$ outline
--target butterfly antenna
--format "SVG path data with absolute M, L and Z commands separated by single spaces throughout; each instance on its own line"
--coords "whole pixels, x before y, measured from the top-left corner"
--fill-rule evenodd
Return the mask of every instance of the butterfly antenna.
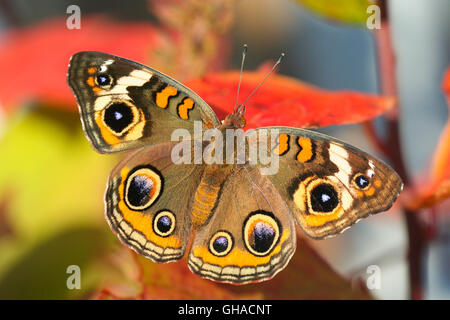
M 262 85 L 267 79 L 274 71 L 276 68 L 281 62 L 285 55 L 286 54 L 282 53 L 281 54 L 279 58 L 273 66 L 271 70 L 259 84 L 250 94 L 245 100 L 245 101 L 241 104 L 245 106 L 246 103 L 251 97 Z M 244 110 L 245 112 L 245 108 L 244 106 Z
M 234 112 L 236 112 L 238 107 L 238 101 L 240 89 L 241 82 L 242 78 L 243 70 L 245 59 L 247 52 L 247 44 L 244 44 L 243 47 L 241 64 L 239 80 L 237 92 L 235 105 L 234 108 Z

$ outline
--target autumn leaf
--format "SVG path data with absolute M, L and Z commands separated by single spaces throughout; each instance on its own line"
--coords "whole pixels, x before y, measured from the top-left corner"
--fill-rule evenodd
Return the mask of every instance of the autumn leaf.
M 87 50 L 103 51 L 143 63 L 151 59 L 152 49 L 165 42 L 165 37 L 155 28 L 147 24 L 119 24 L 100 17 L 86 17 L 80 30 L 67 30 L 64 19 L 57 19 L 40 24 L 28 29 L 13 31 L 5 34 L 6 40 L 0 49 L 0 105 L 6 108 L 17 106 L 29 99 L 37 100 L 47 105 L 61 105 L 75 111 L 75 101 L 66 82 L 67 65 L 71 55 L 78 51 Z M 393 105 L 392 99 L 351 92 L 334 93 L 321 90 L 291 78 L 274 75 L 268 81 L 250 101 L 247 115 L 249 128 L 264 125 L 322 126 L 332 124 L 360 122 L 383 113 Z M 222 119 L 232 108 L 238 80 L 238 72 L 212 73 L 201 79 L 188 81 L 186 84 L 208 101 Z M 256 87 L 263 75 L 258 72 L 245 72 L 241 96 L 247 95 Z M 39 48 L 46 47 L 45 52 Z
M 446 71 L 443 78 L 442 89 L 446 96 L 447 102 L 450 107 L 450 66 Z
M 431 208 L 446 200 L 450 199 L 450 178 L 439 182 L 430 186 L 418 196 L 416 195 L 406 203 L 406 207 L 411 210 L 418 210 L 427 208 Z
M 450 116 L 439 139 L 438 145 L 434 154 L 430 171 L 429 181 L 420 191 L 420 195 L 416 196 L 407 203 L 408 208 L 415 210 L 432 207 L 450 198 Z M 447 103 L 450 109 L 450 68 L 448 68 L 444 76 L 442 85 L 442 89 L 446 95 Z
M 164 41 L 164 37 L 157 29 L 146 23 L 118 23 L 101 16 L 90 17 L 86 15 L 83 19 L 81 29 L 68 30 L 65 19 L 59 18 L 46 21 L 30 27 L 6 32 L 2 35 L 3 39 L 0 49 L 0 107 L 7 109 L 16 107 L 29 100 L 36 100 L 49 105 L 65 106 L 76 112 L 76 106 L 74 98 L 66 82 L 67 69 L 70 57 L 75 53 L 81 51 L 99 51 L 106 52 L 144 63 L 149 60 L 153 49 L 161 46 Z
M 182 259 L 176 262 L 162 264 L 156 263 L 127 249 L 130 253 L 127 259 L 121 252 L 121 262 L 123 267 L 129 269 L 131 265 L 135 267 L 134 280 L 137 285 L 131 291 L 129 286 L 121 286 L 116 283 L 108 285 L 92 297 L 96 299 L 206 299 L 319 299 L 371 299 L 370 295 L 361 287 L 355 287 L 352 282 L 339 275 L 311 248 L 307 241 L 299 237 L 295 254 L 285 269 L 270 280 L 260 283 L 243 285 L 239 286 L 214 282 L 202 278 L 194 274 L 188 269 L 186 256 Z M 129 270 L 123 279 L 129 281 Z
M 318 127 L 339 124 L 359 123 L 376 117 L 386 112 L 394 106 L 394 98 L 380 96 L 349 91 L 330 91 L 324 90 L 287 76 L 277 75 L 271 75 L 263 85 L 248 102 L 246 112 L 247 128 L 281 125 L 299 127 Z M 235 103 L 235 98 L 239 77 L 239 71 L 231 71 L 227 72 L 206 74 L 203 78 L 187 81 L 185 84 L 199 94 L 205 101 L 209 103 L 221 119 L 231 112 Z M 245 71 L 243 77 L 240 93 L 240 104 L 253 91 L 265 76 L 265 72 L 259 71 L 254 72 Z

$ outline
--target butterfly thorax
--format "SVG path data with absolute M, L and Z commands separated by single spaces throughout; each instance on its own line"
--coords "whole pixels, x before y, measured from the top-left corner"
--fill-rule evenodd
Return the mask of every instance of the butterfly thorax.
M 212 155 L 222 147 L 222 155 L 223 159 L 227 159 L 229 153 L 232 152 L 231 162 L 219 164 L 213 164 L 206 167 L 199 185 L 195 193 L 194 202 L 192 209 L 192 217 L 194 226 L 201 226 L 207 221 L 213 210 L 216 204 L 221 188 L 237 162 L 237 149 L 238 145 L 236 136 L 232 137 L 234 143 L 231 148 L 227 143 L 227 135 L 235 135 L 234 130 L 241 129 L 245 126 L 245 119 L 243 113 L 237 110 L 225 118 L 220 125 L 216 127 L 222 133 L 222 140 L 220 143 L 214 139 L 209 143 L 213 151 Z

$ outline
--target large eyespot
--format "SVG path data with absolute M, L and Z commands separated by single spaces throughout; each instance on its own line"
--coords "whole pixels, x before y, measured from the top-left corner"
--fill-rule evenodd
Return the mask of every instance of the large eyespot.
M 313 213 L 328 213 L 333 212 L 335 208 L 339 205 L 339 197 L 338 193 L 333 185 L 325 182 L 321 182 L 314 185 L 309 190 L 309 202 Z
M 335 182 L 330 179 L 318 177 L 315 175 L 310 175 L 305 177 L 299 177 L 293 180 L 288 190 L 292 195 L 292 199 L 301 212 L 308 214 L 328 216 L 337 213 L 342 208 L 341 203 L 341 193 Z
M 153 167 L 148 166 L 146 167 L 138 167 L 131 172 L 127 178 L 125 185 L 125 195 L 124 193 L 125 202 L 130 209 L 137 211 L 142 211 L 150 207 L 162 193 L 163 183 L 163 179 L 160 173 Z
M 354 176 L 353 181 L 354 185 L 358 188 L 362 190 L 366 190 L 370 185 L 370 178 L 362 174 L 359 173 Z
M 265 256 L 269 254 L 275 246 L 280 238 L 281 226 L 278 221 L 273 215 L 274 214 L 260 210 L 252 213 L 248 216 L 243 226 L 243 239 L 247 250 L 256 256 Z
M 121 101 L 110 104 L 104 111 L 103 116 L 103 121 L 107 127 L 111 129 L 116 135 L 120 135 L 127 131 L 136 121 L 139 116 L 135 111 L 135 107 L 124 101 Z
M 107 89 L 111 87 L 113 82 L 113 78 L 110 75 L 106 74 L 99 74 L 95 77 L 95 81 L 96 85 L 102 88 Z
M 225 231 L 218 231 L 218 232 L 214 234 L 210 240 L 209 245 L 209 250 L 213 255 L 221 257 L 226 255 L 230 252 L 232 248 L 234 243 L 233 238 L 231 234 Z
M 153 229 L 155 233 L 156 234 L 162 237 L 166 237 L 170 236 L 173 232 L 175 228 L 176 223 L 176 219 L 175 215 L 171 212 L 167 210 L 163 210 L 158 212 L 155 216 L 153 220 Z

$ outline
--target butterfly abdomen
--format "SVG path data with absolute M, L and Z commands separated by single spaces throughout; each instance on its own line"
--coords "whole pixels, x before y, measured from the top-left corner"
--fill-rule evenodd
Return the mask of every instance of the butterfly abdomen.
M 205 171 L 201 181 L 195 193 L 193 206 L 192 207 L 192 222 L 195 227 L 203 225 L 208 219 L 216 204 L 222 186 L 230 171 L 231 166 L 214 166 L 208 167 Z

